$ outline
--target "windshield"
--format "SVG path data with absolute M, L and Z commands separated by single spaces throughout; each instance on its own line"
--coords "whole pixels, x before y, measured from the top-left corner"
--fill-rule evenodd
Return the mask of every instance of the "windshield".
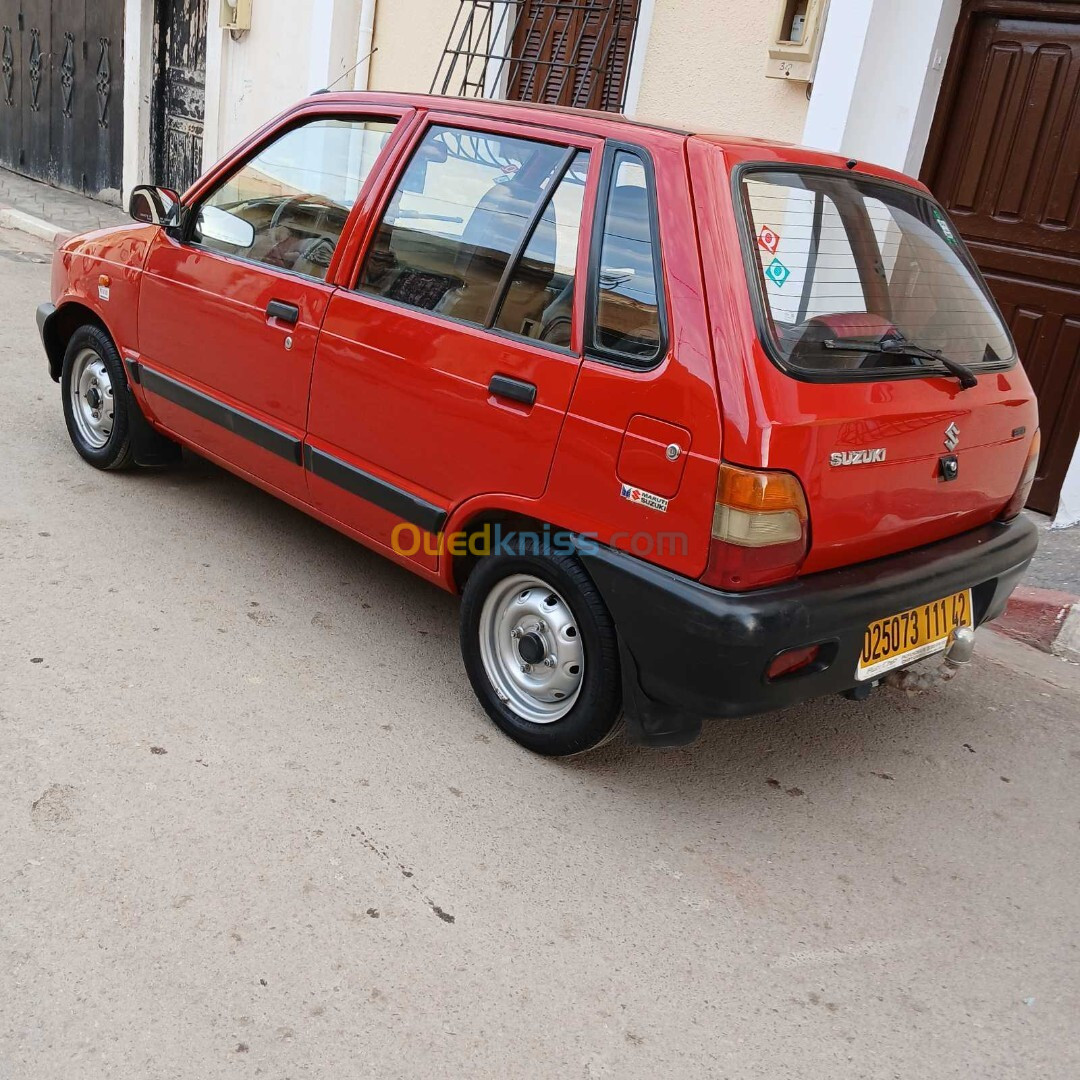
M 1015 359 L 1011 338 L 963 243 L 939 207 L 913 189 L 836 173 L 753 170 L 743 175 L 743 197 L 768 329 L 784 367 L 833 379 L 889 376 L 919 369 L 942 370 L 941 362 L 917 350 L 940 351 L 945 357 L 975 369 L 1006 366 Z

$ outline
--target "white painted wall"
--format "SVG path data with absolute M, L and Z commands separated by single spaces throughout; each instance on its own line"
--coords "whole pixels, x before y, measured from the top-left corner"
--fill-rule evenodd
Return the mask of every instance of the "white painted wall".
M 153 0 L 126 0 L 125 9 L 124 131 L 123 166 L 123 200 L 126 207 L 132 188 L 141 183 L 149 183 L 156 179 L 149 175 L 151 106 L 153 79 Z
M 962 0 L 831 0 L 822 49 L 803 135 L 804 143 L 915 174 L 919 173 Z
M 216 11 L 212 13 L 210 32 L 221 59 L 211 65 L 208 48 L 207 102 L 208 110 L 204 165 L 208 167 L 257 128 L 303 97 L 342 78 L 356 64 L 363 0 L 261 0 L 254 5 L 252 30 L 237 41 L 220 29 Z M 337 85 L 342 89 L 353 89 L 354 79 L 349 75 Z M 209 116 L 211 101 L 216 103 L 214 120 Z

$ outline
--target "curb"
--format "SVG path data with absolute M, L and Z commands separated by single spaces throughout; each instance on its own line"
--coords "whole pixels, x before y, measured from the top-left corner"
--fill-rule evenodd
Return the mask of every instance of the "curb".
M 1080 597 L 1067 593 L 1024 586 L 1019 586 L 1010 598 L 1005 613 L 989 625 L 997 631 L 1031 646 L 1075 663 L 1080 663 Z
M 65 240 L 75 234 L 58 227 L 44 220 L 15 209 L 0 206 L 0 228 L 8 228 L 26 233 L 54 245 L 60 238 Z

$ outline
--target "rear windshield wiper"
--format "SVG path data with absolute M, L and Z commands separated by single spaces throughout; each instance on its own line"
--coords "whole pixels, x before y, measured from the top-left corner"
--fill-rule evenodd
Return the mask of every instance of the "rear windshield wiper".
M 938 350 L 928 349 L 913 343 L 898 339 L 859 344 L 825 340 L 822 344 L 826 350 L 854 352 L 877 353 L 927 359 L 941 363 L 947 371 L 960 381 L 962 389 L 969 389 L 977 386 L 977 377 L 970 368 L 948 357 Z

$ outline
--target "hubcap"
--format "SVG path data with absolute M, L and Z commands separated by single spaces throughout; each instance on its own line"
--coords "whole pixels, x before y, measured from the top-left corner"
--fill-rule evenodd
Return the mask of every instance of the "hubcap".
M 93 448 L 98 449 L 104 447 L 112 433 L 114 422 L 114 396 L 110 378 L 102 358 L 92 349 L 87 348 L 80 352 L 73 363 L 70 384 L 71 411 L 77 428 L 82 439 Z
M 500 700 L 524 719 L 534 723 L 547 724 L 561 719 L 572 709 L 580 693 L 584 669 L 584 649 L 576 622 L 568 604 L 556 591 L 540 579 L 526 575 L 515 575 L 501 581 L 487 597 L 481 613 L 479 630 L 481 654 L 486 673 Z

